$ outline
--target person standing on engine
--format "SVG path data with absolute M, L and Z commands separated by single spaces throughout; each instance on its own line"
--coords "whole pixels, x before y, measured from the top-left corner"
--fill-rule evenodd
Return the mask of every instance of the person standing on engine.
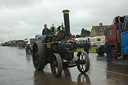
M 47 23 L 46 25 L 45 23 L 44 28 L 42 32 L 42 35 L 47 35 L 52 32 L 47 28 Z
M 53 23 L 51 27 L 50 26 L 50 30 L 53 34 L 54 33 L 57 31 Z

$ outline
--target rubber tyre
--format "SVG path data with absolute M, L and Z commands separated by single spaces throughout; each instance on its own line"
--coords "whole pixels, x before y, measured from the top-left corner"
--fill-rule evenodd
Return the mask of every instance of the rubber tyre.
M 43 69 L 44 69 L 46 62 L 46 60 L 44 54 L 44 45 L 40 42 L 35 42 L 33 45 L 33 53 L 32 51 L 33 59 L 33 63 L 36 70 L 39 71 Z

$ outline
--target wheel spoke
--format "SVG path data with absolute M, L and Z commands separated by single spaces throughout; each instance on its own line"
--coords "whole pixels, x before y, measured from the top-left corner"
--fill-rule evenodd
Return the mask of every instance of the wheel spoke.
M 39 64 L 39 59 L 35 61 L 35 65 L 38 66 Z
M 54 61 L 53 64 L 54 67 L 57 67 L 57 61 Z
M 84 69 L 83 65 L 81 65 L 82 67 L 81 68 L 83 72 L 84 70 Z
M 35 63 L 37 63 L 35 64 L 39 63 L 39 59 L 37 59 Z
M 39 52 L 35 53 L 35 60 L 39 60 L 39 53 L 37 53 Z
M 37 53 L 39 52 L 35 53 L 35 57 L 39 57 L 39 53 Z
M 82 60 L 84 56 L 82 52 L 79 57 L 80 57 L 80 60 Z

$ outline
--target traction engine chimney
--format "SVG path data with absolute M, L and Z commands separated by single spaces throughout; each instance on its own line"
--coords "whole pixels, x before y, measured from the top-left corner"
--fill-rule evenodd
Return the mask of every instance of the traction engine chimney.
M 70 34 L 70 30 L 69 17 L 69 12 L 71 11 L 67 10 L 63 10 L 62 13 L 63 11 L 64 18 L 65 30 L 65 38 L 70 38 L 71 37 Z

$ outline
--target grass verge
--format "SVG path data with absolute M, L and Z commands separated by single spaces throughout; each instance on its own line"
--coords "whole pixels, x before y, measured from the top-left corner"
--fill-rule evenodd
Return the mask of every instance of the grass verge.
M 90 51 L 89 49 L 89 53 L 96 53 L 96 47 L 92 46 L 91 49 Z M 81 48 L 77 48 L 76 52 L 83 51 L 85 49 Z

